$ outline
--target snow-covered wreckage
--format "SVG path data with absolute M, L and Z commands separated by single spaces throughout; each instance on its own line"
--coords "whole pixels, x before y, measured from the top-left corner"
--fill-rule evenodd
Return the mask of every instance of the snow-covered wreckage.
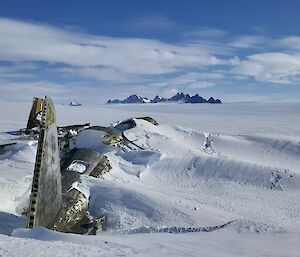
M 38 143 L 35 162 L 30 198 L 29 208 L 23 212 L 27 217 L 27 228 L 32 228 L 38 226 L 42 226 L 52 230 L 69 233 L 86 234 L 93 234 L 102 229 L 105 224 L 105 216 L 93 217 L 88 213 L 89 201 L 88 195 L 77 186 L 81 181 L 81 175 L 88 175 L 97 178 L 101 178 L 104 173 L 108 172 L 111 168 L 109 161 L 103 152 L 88 148 L 82 147 L 78 147 L 74 141 L 75 137 L 80 137 L 80 133 L 86 130 L 94 130 L 103 132 L 102 145 L 136 144 L 125 137 L 123 131 L 132 128 L 136 126 L 134 119 L 129 119 L 107 127 L 99 126 L 90 126 L 90 123 L 85 124 L 57 127 L 56 122 L 56 116 L 54 106 L 50 98 L 46 96 L 44 99 L 34 97 L 26 128 L 11 133 L 17 135 L 19 140 L 37 139 Z M 156 121 L 149 117 L 142 117 L 136 119 L 143 119 L 156 125 Z M 16 142 L 11 143 L 0 146 L 0 150 L 3 151 L 11 144 L 15 144 Z

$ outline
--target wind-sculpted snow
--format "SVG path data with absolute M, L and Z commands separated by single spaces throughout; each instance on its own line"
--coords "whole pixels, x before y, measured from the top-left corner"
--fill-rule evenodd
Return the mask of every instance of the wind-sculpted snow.
M 157 227 L 142 227 L 128 231 L 127 234 L 144 233 L 186 233 L 205 232 L 210 232 L 224 228 L 230 224 L 234 222 L 235 221 L 230 221 L 224 224 L 207 227 L 161 227 L 163 228 Z
M 294 173 L 298 173 L 299 161 L 297 157 L 300 150 L 299 143 L 285 140 L 264 138 L 260 137 L 228 136 L 200 133 L 195 131 L 165 126 L 154 127 L 145 122 L 137 119 L 138 127 L 125 131 L 125 135 L 137 144 L 147 149 L 150 149 L 160 154 L 161 158 L 147 168 L 152 169 L 156 177 L 165 177 L 169 180 L 172 176 L 182 178 L 184 176 L 203 179 L 217 178 L 252 184 L 257 186 L 272 187 L 274 172 L 280 173 L 280 182 L 284 186 L 292 188 L 300 185 L 298 176 Z
M 257 119 L 254 123 L 257 107 L 250 111 L 242 106 L 236 111 L 249 117 L 249 128 L 233 130 L 234 124 L 229 124 L 233 116 L 202 107 L 206 113 L 202 116 L 201 111 L 188 113 L 186 107 L 182 107 L 187 117 L 183 117 L 183 113 L 157 113 L 160 123 L 156 126 L 144 120 L 136 119 L 136 127 L 122 131 L 128 140 L 125 145 L 115 146 L 107 146 L 101 142 L 103 131 L 89 130 L 81 132 L 72 143 L 73 147 L 86 147 L 102 151 L 108 158 L 113 169 L 101 179 L 84 176 L 80 187 L 89 197 L 89 211 L 92 216 L 106 215 L 107 219 L 106 229 L 95 237 L 62 234 L 41 228 L 30 230 L 16 228 L 25 226 L 21 213 L 28 204 L 36 147 L 36 141 L 25 142 L 19 141 L 0 156 L 0 212 L 0 233 L 8 235 L 14 230 L 13 237 L 0 236 L 0 255 L 9 256 L 34 256 L 29 249 L 34 248 L 45 252 L 45 256 L 72 256 L 76 255 L 97 256 L 160 256 L 164 255 L 185 256 L 298 256 L 300 249 L 299 245 L 300 231 L 300 137 L 300 130 L 295 125 L 300 116 L 294 109 L 284 117 L 278 108 L 278 115 L 267 108 L 264 112 L 267 116 L 265 124 L 260 123 L 262 119 L 261 114 L 257 115 Z M 67 106 L 59 107 L 57 113 L 63 122 L 78 123 L 90 121 L 96 125 L 133 117 L 137 110 L 129 114 L 130 109 L 124 105 L 124 110 L 118 110 L 113 106 L 107 109 L 82 106 L 75 109 Z M 0 142 L 7 143 L 12 137 L 5 133 L 0 133 Z M 19 124 L 13 117 L 11 125 L 2 125 L 3 130 L 9 127 L 17 129 L 14 124 Z M 174 126 L 174 117 L 178 119 L 179 126 Z M 283 126 L 281 119 L 287 119 Z M 244 133 L 250 129 L 253 133 Z M 229 108 L 225 103 L 222 108 Z M 144 115 L 150 115 L 148 110 Z M 50 253 L 49 248 L 55 249 Z M 196 107 L 190 106 L 192 111 Z M 194 117 L 187 122 L 187 118 Z M 154 110 L 160 107 L 155 105 Z
M 4 256 L 36 256 L 36 253 L 43 253 L 43 256 L 105 256 L 150 256 L 159 257 L 163 255 L 170 256 L 209 256 L 213 257 L 226 256 L 232 256 L 236 257 L 241 256 L 249 257 L 258 256 L 265 256 L 280 257 L 284 256 L 295 257 L 299 257 L 299 234 L 293 233 L 265 234 L 267 233 L 237 233 L 233 231 L 225 229 L 220 230 L 210 233 L 201 232 L 197 233 L 138 233 L 123 235 L 113 235 L 105 234 L 95 237 L 64 234 L 51 231 L 38 227 L 32 230 L 20 229 L 14 231 L 13 237 L 0 236 L 0 254 Z
M 275 144 L 267 139 L 262 138 L 263 145 L 256 142 L 259 137 L 252 137 L 212 135 L 165 125 L 155 126 L 141 120 L 136 120 L 138 127 L 125 131 L 126 137 L 145 149 L 145 156 L 149 156 L 148 161 L 144 157 L 140 163 L 136 163 L 135 156 L 139 156 L 141 151 L 124 148 L 122 152 L 118 151 L 116 156 L 110 152 L 109 157 L 113 165 L 113 172 L 107 175 L 107 179 L 123 186 L 132 186 L 140 196 L 145 194 L 154 199 L 157 205 L 162 204 L 168 213 L 161 213 L 160 221 L 162 225 L 169 226 L 171 220 L 177 224 L 194 224 L 213 225 L 221 221 L 226 222 L 233 219 L 241 220 L 238 224 L 245 230 L 252 231 L 254 226 L 242 225 L 245 219 L 259 225 L 253 230 L 258 231 L 299 231 L 300 227 L 299 216 L 299 170 L 297 169 L 299 161 L 294 152 L 290 154 L 297 143 L 292 141 L 287 144 L 277 139 Z M 134 215 L 131 217 L 127 216 L 127 225 L 123 228 L 130 230 L 139 225 L 134 219 Z M 149 226 L 155 226 L 156 221 L 149 217 L 143 221 Z M 123 212 L 128 214 L 127 205 L 122 203 Z M 208 136 L 210 141 L 209 147 L 214 151 L 207 151 L 207 140 Z M 289 157 L 290 162 L 284 162 L 285 155 Z M 152 156 L 157 156 L 154 162 Z M 274 156 L 279 157 L 274 162 Z M 173 195 L 177 200 L 172 201 Z M 159 207 L 157 213 L 161 212 Z
M 0 155 L 0 169 L 1 173 L 0 180 L 0 196 L 1 202 L 0 207 L 0 211 L 5 213 L 9 213 L 17 215 L 21 215 L 24 210 L 24 208 L 28 206 L 32 176 L 35 158 L 36 148 L 36 142 L 32 141 L 27 142 L 20 142 L 17 144 L 7 147 L 7 150 L 4 154 Z

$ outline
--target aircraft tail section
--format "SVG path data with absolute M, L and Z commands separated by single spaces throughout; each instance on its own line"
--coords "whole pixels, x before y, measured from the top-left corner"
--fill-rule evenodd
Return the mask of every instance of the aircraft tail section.
M 56 217 L 62 206 L 62 191 L 61 180 L 60 163 L 58 142 L 56 121 L 55 110 L 52 102 L 50 98 L 46 96 L 45 99 L 34 98 L 32 108 L 27 126 L 31 127 L 33 123 L 29 121 L 35 121 L 30 117 L 35 117 L 39 109 L 41 109 L 41 119 L 39 122 L 39 136 L 34 173 L 30 199 L 30 205 L 27 222 L 27 228 L 32 228 L 36 226 L 41 226 L 51 228 Z

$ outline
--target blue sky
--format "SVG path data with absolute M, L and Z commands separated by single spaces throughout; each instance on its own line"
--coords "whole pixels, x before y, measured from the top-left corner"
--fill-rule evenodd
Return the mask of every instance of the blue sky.
M 59 102 L 74 100 L 94 104 L 101 103 L 111 97 L 124 97 L 132 93 L 137 93 L 147 97 L 152 97 L 156 95 L 170 96 L 180 90 L 191 94 L 198 93 L 205 97 L 212 96 L 222 99 L 226 102 L 247 101 L 299 101 L 300 91 L 300 15 L 300 1 L 267 1 L 220 0 L 200 1 L 168 1 L 121 0 L 99 1 L 21 1 L 0 1 L 0 99 L 9 100 L 27 100 L 36 95 L 49 95 Z

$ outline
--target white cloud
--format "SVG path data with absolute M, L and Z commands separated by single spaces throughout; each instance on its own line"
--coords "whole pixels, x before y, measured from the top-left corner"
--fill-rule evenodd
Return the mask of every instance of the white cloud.
M 278 46 L 284 47 L 282 48 L 296 50 L 300 51 L 300 36 L 287 36 L 289 37 L 285 37 L 278 40 L 275 42 L 279 45 Z
M 189 85 L 188 87 L 192 89 L 197 89 L 211 87 L 216 85 L 216 83 L 215 82 L 201 81 L 197 81 L 199 82 L 194 82 Z
M 116 72 L 121 75 L 153 75 L 171 73 L 186 68 L 207 66 L 221 64 L 222 61 L 213 55 L 208 48 L 200 45 L 174 44 L 169 44 L 154 40 L 131 38 L 117 38 L 105 37 L 76 33 L 59 29 L 42 24 L 37 24 L 6 19 L 0 19 L 0 60 L 13 61 L 43 61 L 51 63 L 61 63 L 76 67 L 82 67 L 81 73 L 86 75 L 90 74 L 94 77 L 96 70 L 103 73 L 103 77 L 107 77 L 106 73 L 112 73 Z M 98 77 L 103 78 L 100 74 Z
M 239 65 L 235 66 L 232 70 L 233 73 L 240 75 L 252 76 L 257 80 L 267 82 L 281 84 L 292 84 L 296 82 L 300 83 L 300 53 L 295 54 L 291 54 L 274 52 L 265 53 L 248 56 L 246 60 L 241 61 Z
M 0 87 L 1 99 L 13 99 L 17 101 L 20 100 L 26 100 L 30 99 L 34 96 L 43 96 L 47 95 L 60 96 L 64 96 L 69 93 L 69 90 L 61 85 L 54 83 L 46 81 L 24 82 L 13 82 L 9 80 L 1 79 L 0 82 Z
M 260 47 L 264 45 L 269 39 L 266 38 L 266 37 L 258 35 L 247 35 L 245 36 L 240 36 L 234 39 L 230 44 L 231 46 L 239 48 L 251 48 Z
M 35 96 L 39 97 L 43 97 L 47 95 L 51 97 L 55 102 L 64 103 L 74 100 L 84 104 L 99 104 L 103 103 L 113 96 L 116 97 L 123 96 L 125 92 L 121 92 L 123 87 L 104 88 L 100 88 L 94 85 L 89 84 L 75 83 L 63 84 L 46 81 L 42 80 L 38 80 L 33 82 L 14 82 L 10 80 L 0 79 L 0 100 L 25 101 L 29 101 Z
M 59 72 L 67 76 L 72 75 L 76 75 L 81 77 L 82 78 L 91 78 L 104 81 L 110 81 L 124 83 L 139 81 L 139 76 L 118 71 L 112 68 L 103 67 L 91 66 L 86 66 L 82 67 L 72 67 L 56 68 L 55 71 Z

